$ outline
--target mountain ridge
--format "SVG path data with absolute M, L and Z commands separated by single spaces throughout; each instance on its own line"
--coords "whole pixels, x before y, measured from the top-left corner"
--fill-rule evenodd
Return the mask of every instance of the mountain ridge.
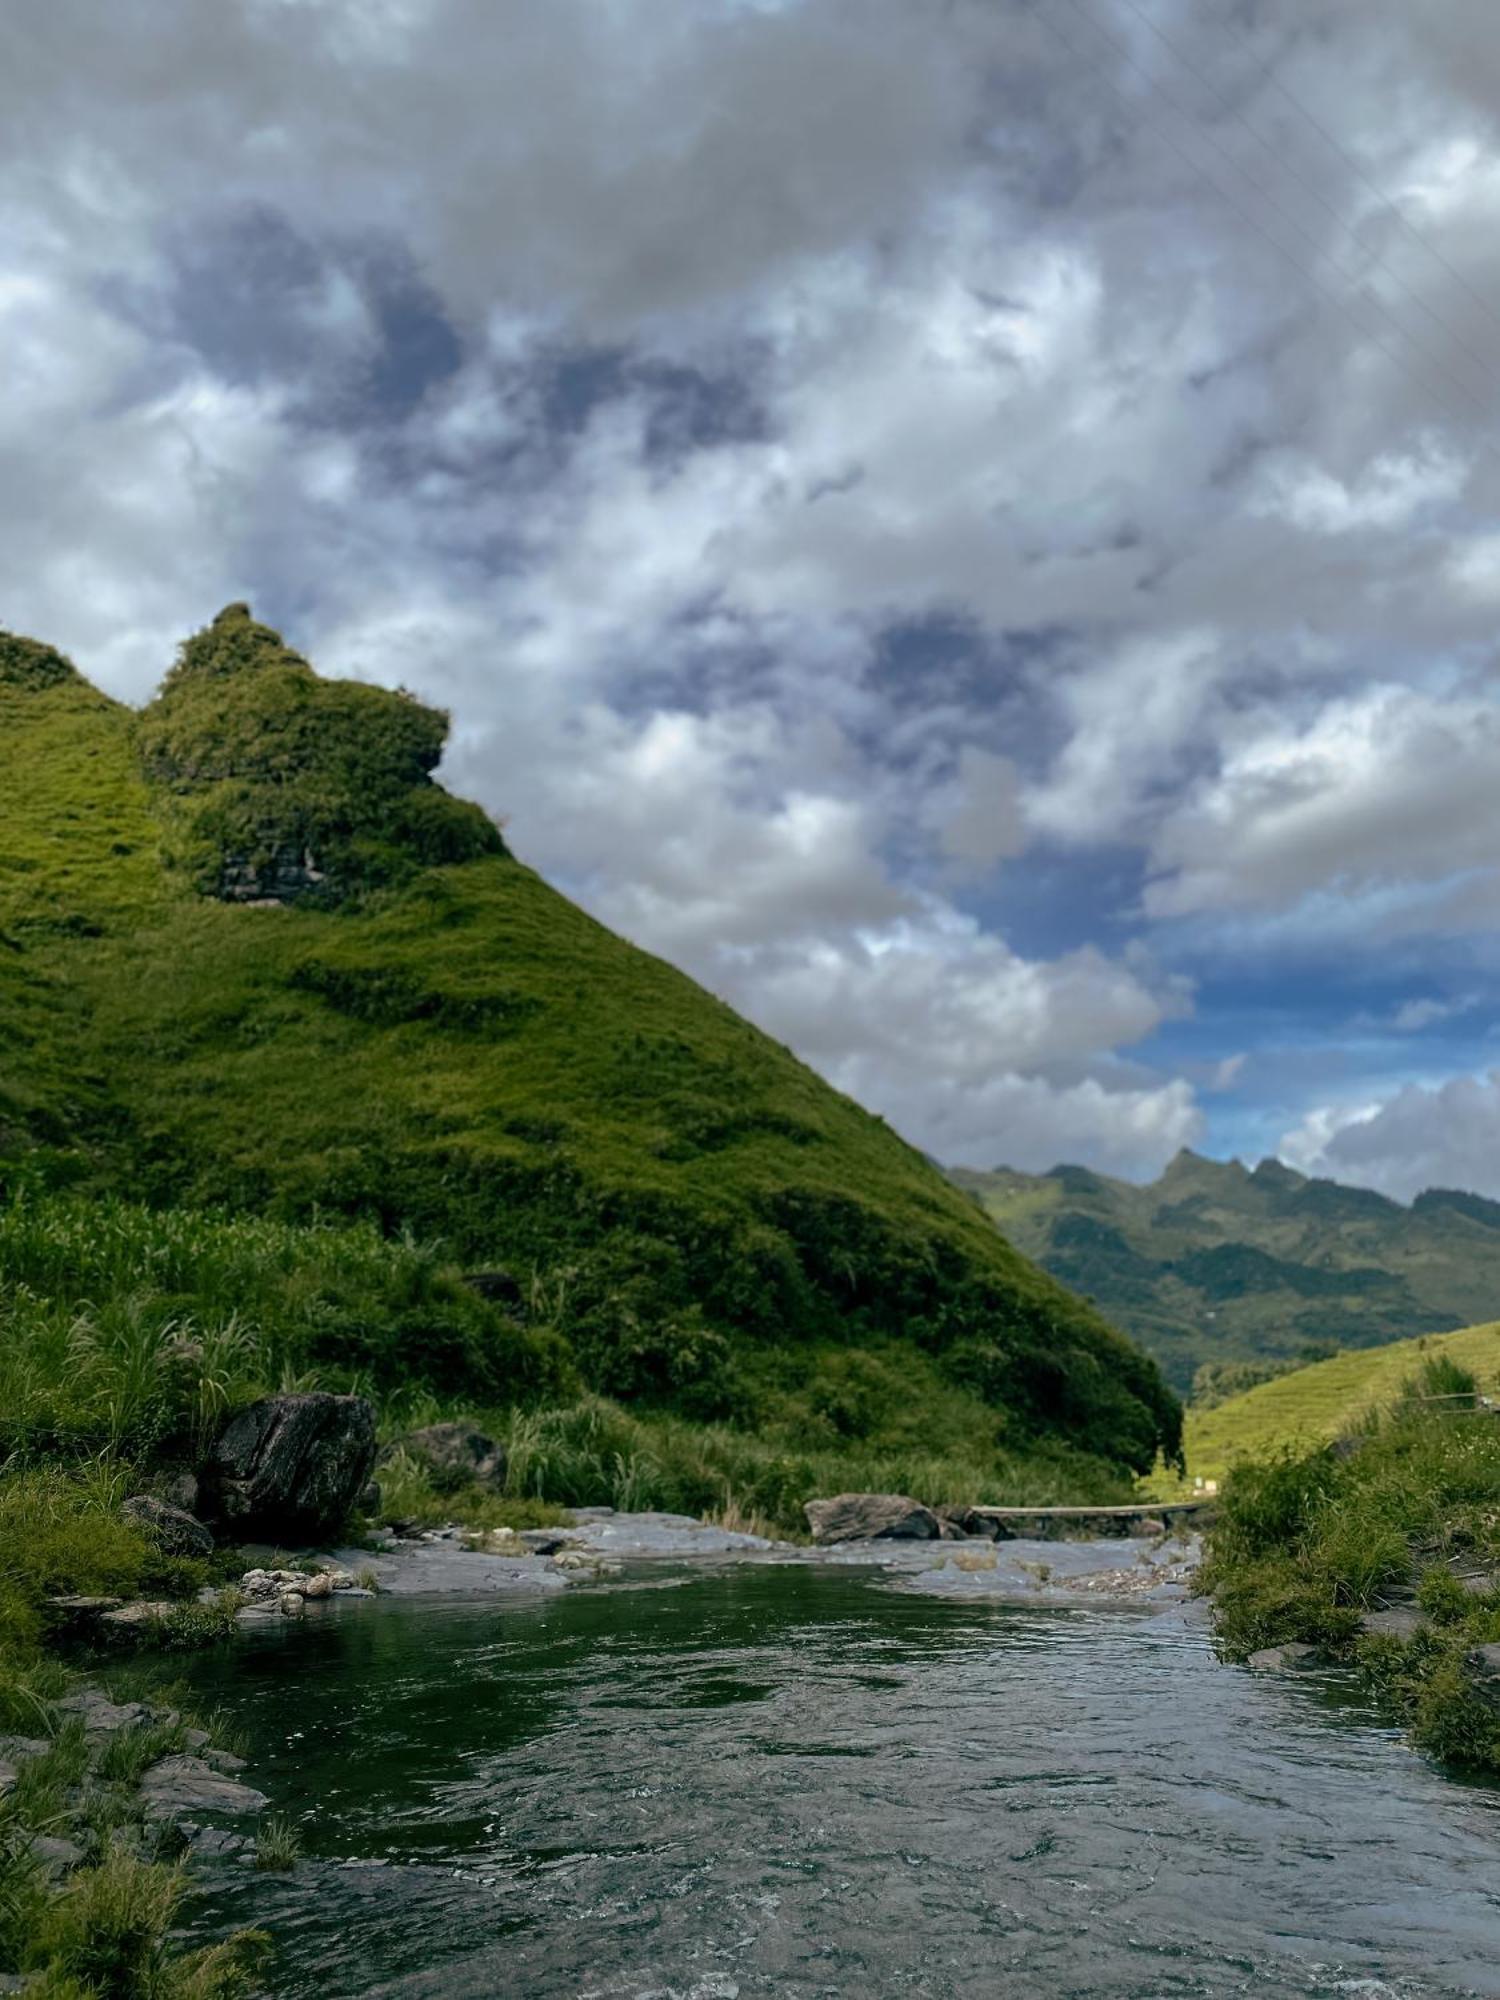
M 1205 1363 L 1296 1361 L 1310 1349 L 1366 1346 L 1483 1323 L 1500 1311 L 1500 1204 L 1455 1190 L 1426 1190 L 1407 1205 L 1375 1191 L 1302 1174 L 1277 1159 L 1216 1161 L 1182 1148 L 1156 1181 L 1142 1186 L 1064 1164 L 1037 1176 L 1010 1169 L 953 1169 L 950 1176 L 1025 1253 L 1084 1295 L 1155 1355 L 1176 1388 L 1186 1392 Z

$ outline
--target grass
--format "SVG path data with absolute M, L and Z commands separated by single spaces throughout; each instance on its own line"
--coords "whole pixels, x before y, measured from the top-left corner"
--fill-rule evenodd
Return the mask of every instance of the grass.
M 1484 1698 L 1464 1662 L 1472 1647 L 1500 1642 L 1500 1419 L 1475 1403 L 1475 1383 L 1450 1353 L 1430 1354 L 1384 1408 L 1362 1407 L 1357 1427 L 1336 1445 L 1293 1446 L 1238 1464 L 1228 1479 L 1200 1585 L 1213 1595 L 1219 1646 L 1230 1659 L 1289 1642 L 1312 1643 L 1330 1657 L 1356 1661 L 1421 1748 L 1447 1761 L 1500 1772 L 1500 1711 Z M 1428 1621 L 1410 1642 L 1362 1630 L 1364 1613 L 1393 1602 L 1419 1605 Z M 1480 1579 L 1478 1590 L 1465 1586 L 1465 1575 Z
M 683 976 L 607 932 L 503 851 L 430 866 L 337 907 L 239 908 L 197 893 L 202 867 L 162 864 L 213 831 L 195 816 L 213 787 L 311 784 L 334 846 L 362 841 L 362 800 L 421 775 L 435 724 L 375 691 L 323 683 L 238 615 L 192 641 L 161 700 L 138 719 L 65 670 L 16 653 L 0 682 L 0 735 L 29 778 L 0 798 L 0 1021 L 9 1057 L 0 1105 L 0 1187 L 135 1193 L 154 1208 L 303 1225 L 352 1220 L 388 1240 L 441 1244 L 444 1267 L 500 1266 L 514 1274 L 531 1325 L 474 1313 L 458 1296 L 419 1298 L 372 1341 L 351 1309 L 291 1340 L 283 1367 L 361 1373 L 384 1395 L 412 1380 L 450 1399 L 558 1401 L 582 1387 L 623 1402 L 753 1429 L 805 1349 L 897 1344 L 909 1354 L 914 1402 L 938 1379 L 992 1409 L 1009 1459 L 1058 1439 L 1137 1472 L 1176 1449 L 1180 1411 L 1155 1368 L 1086 1306 L 1025 1261 L 917 1151 Z M 83 1325 L 29 1323 L 27 1345 L 75 1343 L 90 1377 L 98 1350 L 218 1342 L 198 1380 L 211 1400 L 244 1381 L 241 1328 L 228 1313 L 171 1331 L 116 1292 L 107 1318 L 86 1291 Z M 81 1391 L 58 1428 L 128 1424 Z M 338 728 L 305 729 L 326 703 Z
M 1500 1388 L 1500 1323 L 1494 1323 L 1338 1355 L 1288 1373 L 1205 1411 L 1189 1405 L 1185 1428 L 1186 1465 L 1191 1476 L 1222 1480 L 1237 1462 L 1259 1458 L 1282 1447 L 1311 1447 L 1337 1437 L 1399 1395 L 1402 1383 L 1428 1361 L 1445 1360 L 1471 1373 L 1483 1391 Z M 1158 1475 L 1148 1486 L 1153 1498 L 1166 1499 L 1191 1497 L 1191 1483 Z

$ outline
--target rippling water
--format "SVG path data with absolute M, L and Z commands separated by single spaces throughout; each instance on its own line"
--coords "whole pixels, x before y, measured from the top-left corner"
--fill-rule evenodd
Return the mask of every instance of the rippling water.
M 765 1994 L 862 1996 L 1500 1995 L 1500 1793 L 1445 1780 L 1377 1724 L 1350 1690 L 1219 1667 L 1191 1613 L 960 1605 L 900 1594 L 864 1572 L 789 1566 L 735 1569 L 520 1604 L 373 1603 L 263 1638 L 193 1667 L 199 1697 L 224 1703 L 251 1738 L 255 1783 L 300 1822 L 307 1858 L 289 1875 L 213 1863 L 195 1919 L 201 1934 L 256 1920 L 277 1934 L 274 1991 L 289 1996 L 620 1996 L 712 2000 Z

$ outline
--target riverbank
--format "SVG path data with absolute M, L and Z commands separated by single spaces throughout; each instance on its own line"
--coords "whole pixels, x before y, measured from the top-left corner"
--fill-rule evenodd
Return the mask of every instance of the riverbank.
M 1291 1450 L 1238 1467 L 1227 1480 L 1200 1585 L 1212 1597 L 1219 1647 L 1226 1658 L 1268 1666 L 1354 1665 L 1419 1748 L 1454 1767 L 1500 1772 L 1500 1417 L 1476 1401 L 1473 1377 L 1441 1359 L 1413 1379 L 1387 1409 L 1369 1414 L 1361 1427 L 1316 1449 Z

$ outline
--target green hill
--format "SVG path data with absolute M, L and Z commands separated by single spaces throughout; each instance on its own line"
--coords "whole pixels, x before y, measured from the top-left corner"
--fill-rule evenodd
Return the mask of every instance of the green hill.
M 1208 1409 L 1188 1408 L 1185 1432 L 1187 1461 L 1191 1476 L 1221 1481 L 1237 1461 L 1259 1458 L 1286 1447 L 1312 1448 L 1338 1437 L 1367 1414 L 1389 1405 L 1427 1363 L 1445 1359 L 1472 1374 L 1482 1392 L 1500 1390 L 1500 1321 L 1443 1334 L 1390 1343 L 1374 1349 L 1343 1353 L 1295 1370 Z M 1171 1479 L 1155 1481 L 1159 1496 L 1181 1497 L 1183 1489 Z
M 1183 1151 L 1154 1184 L 1138 1186 L 1070 1166 L 1041 1175 L 954 1170 L 952 1180 L 975 1197 L 1011 1241 L 1067 1285 L 1088 1297 L 1155 1357 L 1174 1386 L 1187 1392 L 1204 1364 L 1259 1362 L 1295 1364 L 1318 1349 L 1365 1347 L 1474 1324 L 1500 1313 L 1500 1204 L 1453 1191 L 1429 1190 L 1408 1207 L 1374 1192 L 1302 1176 L 1272 1159 L 1249 1171 L 1239 1161 L 1220 1163 Z
M 1176 1449 L 1180 1412 L 1151 1361 L 1017 1252 L 917 1151 L 679 973 L 609 934 L 510 855 L 488 819 L 432 782 L 447 720 L 403 694 L 324 680 L 240 605 L 187 643 L 156 700 L 139 715 L 101 696 L 45 645 L 0 636 L 0 1178 L 7 1187 L 121 1194 L 157 1208 L 219 1209 L 291 1223 L 347 1218 L 441 1242 L 454 1264 L 498 1270 L 505 1312 L 466 1316 L 457 1345 L 412 1311 L 397 1349 L 362 1350 L 343 1317 L 325 1338 L 309 1311 L 308 1359 L 499 1399 L 511 1368 L 517 1395 L 565 1383 L 701 1420 L 796 1423 L 814 1441 L 921 1441 L 975 1455 L 1073 1450 L 1137 1471 Z

